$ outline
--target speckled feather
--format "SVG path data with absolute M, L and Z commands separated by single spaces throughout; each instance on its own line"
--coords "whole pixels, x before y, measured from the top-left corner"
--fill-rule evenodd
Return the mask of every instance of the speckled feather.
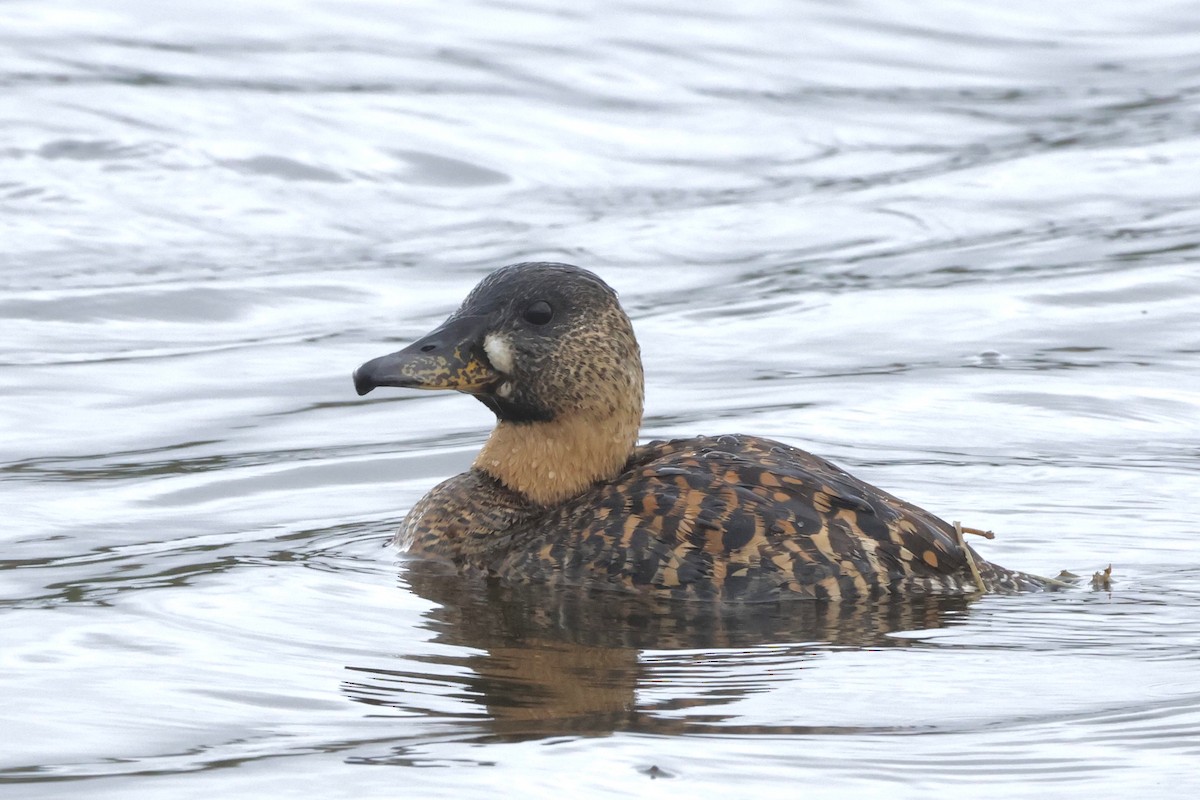
M 414 508 L 397 538 L 415 555 L 452 561 L 462 571 L 497 576 L 508 582 L 608 587 L 680 598 L 733 601 L 762 601 L 786 598 L 851 599 L 888 594 L 965 594 L 978 592 L 952 525 L 855 478 L 829 462 L 801 450 L 762 438 L 729 435 L 650 443 L 637 448 L 622 474 L 553 509 L 541 509 L 477 470 L 446 481 Z M 1009 592 L 1042 588 L 1040 579 L 993 565 L 972 553 L 988 591 Z

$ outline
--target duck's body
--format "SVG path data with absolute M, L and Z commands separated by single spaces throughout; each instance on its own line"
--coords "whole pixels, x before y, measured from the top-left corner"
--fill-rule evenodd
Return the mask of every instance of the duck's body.
M 961 594 L 979 591 L 953 526 L 853 477 L 823 459 L 776 442 L 754 437 L 730 435 L 648 443 L 636 449 L 620 474 L 563 503 L 545 509 L 476 468 L 437 486 L 412 509 L 396 538 L 412 555 L 449 561 L 465 572 L 496 576 L 513 583 L 532 582 L 573 586 L 603 586 L 705 600 L 761 601 L 784 598 L 849 599 L 882 594 Z M 973 555 L 987 590 L 1016 591 L 1041 588 L 1036 578 L 999 568 Z
M 786 598 L 847 599 L 886 594 L 955 594 L 1042 589 L 1041 579 L 992 565 L 970 551 L 950 524 L 857 479 L 821 458 L 778 442 L 749 436 L 700 437 L 635 446 L 642 405 L 641 364 L 631 326 L 609 288 L 590 272 L 564 265 L 524 264 L 502 269 L 485 280 L 442 327 L 405 350 L 365 364 L 354 375 L 361 394 L 379 385 L 450 388 L 474 394 L 497 413 L 499 424 L 471 470 L 434 487 L 408 514 L 396 539 L 414 556 L 443 560 L 465 573 L 495 576 L 509 582 L 611 588 L 706 600 L 754 601 Z

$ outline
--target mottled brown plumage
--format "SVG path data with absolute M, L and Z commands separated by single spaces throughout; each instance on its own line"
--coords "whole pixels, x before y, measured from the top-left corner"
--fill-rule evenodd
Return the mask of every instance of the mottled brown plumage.
M 987 591 L 1016 591 L 1043 588 L 1043 580 L 988 563 L 965 547 L 950 524 L 859 480 L 819 457 L 774 441 L 739 434 L 634 445 L 642 411 L 642 369 L 633 329 L 610 288 L 591 272 L 562 264 L 521 264 L 501 269 L 484 280 L 441 327 L 403 351 L 364 364 L 354 375 L 360 395 L 380 385 L 467 391 L 497 413 L 498 425 L 471 470 L 437 485 L 408 513 L 396 540 L 415 556 L 446 561 L 464 573 L 499 577 L 506 582 L 609 588 L 696 600 L 761 601 L 789 598 L 846 599 L 892 594 L 967 594 L 980 590 L 967 561 L 973 559 Z

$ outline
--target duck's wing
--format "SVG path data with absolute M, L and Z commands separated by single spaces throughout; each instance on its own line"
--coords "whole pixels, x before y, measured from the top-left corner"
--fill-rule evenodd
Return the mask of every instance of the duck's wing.
M 966 554 L 951 525 L 860 480 L 822 458 L 778 442 L 746 436 L 727 436 L 696 440 L 697 445 L 666 457 L 689 472 L 689 488 L 717 501 L 702 503 L 697 520 L 705 531 L 704 552 L 720 552 L 728 561 L 725 594 L 737 593 L 739 580 L 759 585 L 771 579 L 782 580 L 781 591 L 822 598 L 853 597 L 886 593 L 957 593 L 973 587 Z
M 778 442 L 746 436 L 724 436 L 650 443 L 637 449 L 624 475 L 547 514 L 510 546 L 496 568 L 504 576 L 575 585 L 607 584 L 687 598 L 765 600 L 782 597 L 853 598 L 881 594 L 958 594 L 977 590 L 964 548 L 951 525 L 856 478 L 827 461 Z

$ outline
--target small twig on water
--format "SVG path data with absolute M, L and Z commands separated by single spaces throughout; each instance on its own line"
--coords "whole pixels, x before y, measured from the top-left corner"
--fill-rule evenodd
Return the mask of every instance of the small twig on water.
M 1111 579 L 1112 573 L 1112 566 L 1111 564 L 1102 572 L 1098 572 L 1094 573 L 1091 583 L 1094 590 L 1112 591 Z

